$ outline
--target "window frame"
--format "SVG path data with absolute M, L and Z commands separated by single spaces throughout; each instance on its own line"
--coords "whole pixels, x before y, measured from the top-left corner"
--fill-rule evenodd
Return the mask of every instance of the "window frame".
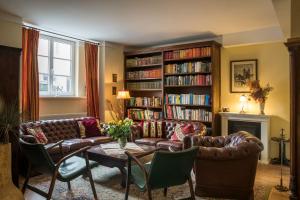
M 48 40 L 48 56 L 40 55 L 38 53 L 38 57 L 48 57 L 48 62 L 49 68 L 48 70 L 49 74 L 48 94 L 41 94 L 39 89 L 39 96 L 42 97 L 76 97 L 75 92 L 76 82 L 75 84 L 76 78 L 76 42 L 71 40 L 68 40 L 60 38 L 47 35 L 41 34 L 39 39 L 44 39 Z M 71 78 L 71 83 L 70 81 L 71 87 L 71 92 L 69 93 L 64 93 L 60 95 L 56 94 L 53 87 L 54 80 L 54 76 L 69 77 Z M 70 61 L 70 76 L 62 75 L 54 75 L 54 59 L 69 61 Z M 69 59 L 54 57 L 54 42 L 57 42 L 70 45 L 71 46 L 70 51 L 70 59 Z M 39 71 L 39 75 L 42 74 L 46 74 L 44 73 L 40 73 Z M 40 85 L 40 81 L 39 79 L 39 83 Z

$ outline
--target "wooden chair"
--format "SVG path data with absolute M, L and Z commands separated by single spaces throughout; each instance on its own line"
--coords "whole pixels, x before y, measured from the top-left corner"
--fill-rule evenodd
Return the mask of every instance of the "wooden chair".
M 76 178 L 81 175 L 88 175 L 89 179 L 92 189 L 94 197 L 97 200 L 97 196 L 90 168 L 98 164 L 93 161 L 88 161 L 88 156 L 86 150 L 90 148 L 90 146 L 85 147 L 71 153 L 67 155 L 62 158 L 55 164 L 48 153 L 43 144 L 35 144 L 26 142 L 20 138 L 20 146 L 22 151 L 28 159 L 29 165 L 27 174 L 22 190 L 23 194 L 27 188 L 39 194 L 49 200 L 51 199 L 52 194 L 54 187 L 56 179 L 57 179 L 63 182 L 67 182 L 69 191 L 71 187 L 70 181 Z M 52 176 L 50 187 L 48 193 L 46 193 L 35 187 L 28 184 L 32 167 L 33 168 L 40 173 L 48 174 Z M 59 141 L 52 146 L 47 149 L 52 148 L 58 145 L 61 147 L 63 141 Z M 79 154 L 83 154 L 83 157 L 75 156 Z
M 151 190 L 155 189 L 164 188 L 164 196 L 168 195 L 167 194 L 167 188 L 172 186 L 181 185 L 188 181 L 189 187 L 190 187 L 191 199 L 195 199 L 193 186 L 191 178 L 191 172 L 193 165 L 195 159 L 198 152 L 198 147 L 194 147 L 189 149 L 181 151 L 173 152 L 163 151 L 159 151 L 155 150 L 136 156 L 127 151 L 125 152 L 128 156 L 128 167 L 127 180 L 126 187 L 125 200 L 127 200 L 129 195 L 130 183 L 134 183 L 138 187 L 140 191 L 147 191 L 149 200 L 152 200 Z M 154 153 L 153 160 L 149 163 L 144 164 L 138 159 L 142 157 Z M 132 165 L 132 161 L 137 164 Z

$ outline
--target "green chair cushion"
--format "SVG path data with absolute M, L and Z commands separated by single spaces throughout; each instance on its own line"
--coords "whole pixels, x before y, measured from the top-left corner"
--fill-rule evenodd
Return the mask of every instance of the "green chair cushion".
M 68 159 L 60 165 L 59 170 L 58 169 L 60 176 L 57 178 L 61 181 L 65 181 L 63 182 L 69 181 L 83 174 L 86 169 L 86 162 L 84 158 L 76 156 L 74 156 Z M 90 168 L 96 167 L 97 163 L 93 161 L 89 161 Z
M 141 191 L 145 191 L 146 187 L 146 182 L 143 172 L 138 165 L 133 165 L 131 168 L 131 173 L 133 181 Z M 145 164 L 144 165 L 144 166 L 147 172 L 149 173 L 150 169 L 151 163 L 147 163 Z

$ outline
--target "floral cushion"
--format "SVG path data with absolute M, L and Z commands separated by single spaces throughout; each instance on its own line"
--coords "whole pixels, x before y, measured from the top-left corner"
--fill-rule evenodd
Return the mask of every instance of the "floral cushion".
M 34 136 L 34 139 L 35 137 L 37 143 L 42 144 L 47 144 L 48 142 L 48 140 L 40 126 L 38 126 L 31 128 L 27 128 L 27 132 L 33 136 Z
M 182 125 L 178 124 L 175 127 L 175 129 L 173 135 L 171 136 L 171 140 L 174 141 L 183 141 L 183 140 L 185 136 L 185 135 L 189 134 L 194 133 L 194 128 L 192 124 L 186 124 Z

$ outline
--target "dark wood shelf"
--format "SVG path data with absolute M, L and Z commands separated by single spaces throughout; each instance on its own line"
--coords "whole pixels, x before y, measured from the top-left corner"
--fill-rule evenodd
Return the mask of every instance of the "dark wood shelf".
M 127 106 L 127 109 L 137 108 L 146 109 L 162 109 L 162 107 L 158 107 L 148 106 Z
M 132 66 L 130 67 L 126 66 L 126 69 L 135 69 L 144 68 L 157 67 L 161 67 L 162 65 L 162 63 L 158 64 L 152 64 L 146 65 Z
M 143 78 L 141 79 L 126 79 L 126 81 L 134 82 L 135 80 L 136 82 L 143 81 L 151 81 L 158 80 L 162 80 L 162 78 Z
M 173 76 L 188 75 L 199 75 L 203 74 L 204 75 L 211 74 L 211 72 L 192 72 L 188 73 L 165 73 L 164 76 Z
M 211 121 L 207 121 L 197 120 L 191 120 L 181 119 L 177 119 L 167 118 L 167 120 L 178 121 L 186 121 L 195 122 L 208 123 L 213 123 Z
M 190 61 L 202 59 L 209 59 L 212 57 L 210 56 L 202 56 L 200 57 L 196 57 L 184 58 L 170 59 L 164 59 L 164 62 L 170 62 L 185 61 Z
M 201 107 L 210 108 L 213 106 L 209 105 L 199 105 L 185 104 L 166 104 L 167 107 L 168 105 L 171 106 L 176 106 L 191 107 Z
M 195 87 L 211 87 L 211 85 L 179 85 L 181 86 L 175 85 L 170 85 L 172 86 L 168 85 L 163 86 L 166 88 L 180 88 Z

